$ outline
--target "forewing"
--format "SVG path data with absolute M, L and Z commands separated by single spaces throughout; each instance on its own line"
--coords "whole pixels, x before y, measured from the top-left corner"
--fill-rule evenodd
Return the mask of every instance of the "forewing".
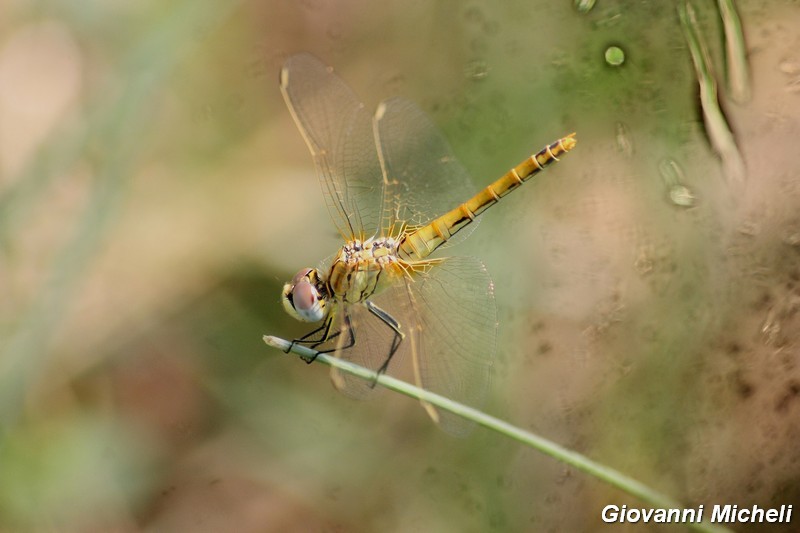
M 474 190 L 469 174 L 455 157 L 446 139 L 425 113 L 412 102 L 399 98 L 392 98 L 380 104 L 375 117 L 375 135 L 380 155 L 380 161 L 386 184 L 384 200 L 384 211 L 381 226 L 385 233 L 391 234 L 397 231 L 403 223 L 413 226 L 421 226 L 465 201 Z M 474 223 L 457 234 L 447 245 L 459 242 L 469 235 L 478 224 Z
M 343 237 L 347 239 L 354 237 L 363 238 L 374 235 L 379 227 L 383 190 L 383 181 L 375 143 L 371 116 L 349 87 L 332 69 L 310 54 L 304 53 L 292 56 L 285 62 L 281 74 L 281 89 L 288 107 L 312 154 L 329 211 Z

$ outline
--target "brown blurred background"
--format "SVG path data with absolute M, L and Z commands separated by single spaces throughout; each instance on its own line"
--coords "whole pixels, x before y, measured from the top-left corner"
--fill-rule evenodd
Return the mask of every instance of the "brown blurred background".
M 800 11 L 795 0 L 739 1 L 748 48 L 753 97 L 745 106 L 727 102 L 723 37 L 715 2 L 696 2 L 699 24 L 709 44 L 721 99 L 748 169 L 743 185 L 728 180 L 705 135 L 689 53 L 673 1 L 602 1 L 583 13 L 569 1 L 456 2 L 286 1 L 0 2 L 0 531 L 643 531 L 643 525 L 602 525 L 599 512 L 606 504 L 644 505 L 588 476 L 481 429 L 462 441 L 437 430 L 416 402 L 390 393 L 357 403 L 333 391 L 325 370 L 264 346 L 264 333 L 292 338 L 306 331 L 279 307 L 280 287 L 300 267 L 316 264 L 340 244 L 327 215 L 309 154 L 279 94 L 278 73 L 283 59 L 296 51 L 311 51 L 336 68 L 371 109 L 386 96 L 405 95 L 431 114 L 475 179 L 475 191 L 548 142 L 575 130 L 580 144 L 566 159 L 489 212 L 475 234 L 455 252 L 482 257 L 495 281 L 501 333 L 488 411 L 621 470 L 693 506 L 724 504 L 800 507 L 800 215 Z M 622 66 L 609 66 L 603 55 L 612 44 L 626 53 Z M 796 531 L 796 526 L 740 527 L 741 531 Z M 679 531 L 677 526 L 652 527 L 650 531 Z

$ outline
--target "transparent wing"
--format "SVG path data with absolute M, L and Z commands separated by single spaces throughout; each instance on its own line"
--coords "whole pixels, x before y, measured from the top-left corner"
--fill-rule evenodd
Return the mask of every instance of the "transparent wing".
M 421 226 L 463 202 L 474 192 L 469 174 L 457 160 L 445 138 L 424 112 L 411 102 L 400 98 L 392 98 L 381 103 L 375 115 L 375 135 L 380 155 L 380 162 L 386 183 L 383 215 L 381 226 L 384 232 L 391 234 L 398 230 L 403 222 L 413 226 Z M 452 245 L 465 239 L 477 225 L 477 221 L 460 232 L 446 245 Z
M 393 375 L 402 374 L 404 366 L 410 366 L 412 376 L 418 386 L 474 407 L 482 406 L 488 388 L 494 356 L 497 324 L 492 283 L 483 265 L 475 258 L 455 257 L 444 260 L 417 274 L 413 279 L 398 277 L 390 287 L 370 300 L 397 321 L 405 336 L 389 366 L 388 373 Z M 341 333 L 337 339 L 340 348 L 346 345 L 349 338 L 348 327 L 353 327 L 355 346 L 337 351 L 337 356 L 375 370 L 385 362 L 394 338 L 394 331 L 362 305 L 352 305 L 346 310 L 349 325 L 340 317 Z M 372 391 L 371 384 L 332 369 L 332 380 L 337 387 L 348 395 L 359 398 Z M 470 431 L 473 424 L 459 417 L 425 406 L 448 433 L 460 436 Z
M 281 89 L 288 107 L 312 154 L 329 211 L 344 239 L 355 237 L 364 238 L 374 235 L 379 228 L 383 188 L 383 180 L 374 139 L 372 118 L 350 88 L 332 69 L 310 54 L 304 53 L 292 56 L 285 62 L 281 74 Z
M 482 407 L 490 381 L 496 343 L 497 321 L 492 282 L 483 264 L 475 258 L 454 256 L 413 282 L 406 283 L 409 311 L 406 318 L 410 330 L 417 334 L 418 342 L 410 342 L 412 364 L 417 365 L 422 387 L 472 407 Z M 473 424 L 460 417 L 439 411 L 441 427 L 453 435 L 464 435 L 472 429 Z

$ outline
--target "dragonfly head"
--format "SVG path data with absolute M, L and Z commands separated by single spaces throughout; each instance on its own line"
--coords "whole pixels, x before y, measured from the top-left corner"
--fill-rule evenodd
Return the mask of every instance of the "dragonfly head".
M 316 269 L 306 268 L 299 271 L 292 280 L 284 285 L 282 293 L 282 303 L 287 312 L 296 319 L 305 322 L 317 322 L 322 320 L 327 312 L 325 291 Z

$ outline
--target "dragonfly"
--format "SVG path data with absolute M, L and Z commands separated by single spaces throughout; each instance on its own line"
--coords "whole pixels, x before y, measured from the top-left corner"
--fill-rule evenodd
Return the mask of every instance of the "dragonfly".
M 288 57 L 280 74 L 280 89 L 290 112 L 311 153 L 329 213 L 345 244 L 317 268 L 302 268 L 281 290 L 284 310 L 300 321 L 320 324 L 308 334 L 293 341 L 371 369 L 379 374 L 401 368 L 410 369 L 416 386 L 480 408 L 489 388 L 498 327 L 492 280 L 482 262 L 472 257 L 442 255 L 441 251 L 463 240 L 477 225 L 479 215 L 577 145 L 574 132 L 544 147 L 470 198 L 464 198 L 472 186 L 469 174 L 455 157 L 447 141 L 425 113 L 410 101 L 396 97 L 383 101 L 372 115 L 333 69 L 311 54 L 302 53 Z M 376 385 L 334 369 L 330 369 L 333 386 L 350 396 L 363 399 Z M 429 416 L 448 433 L 462 436 L 471 430 L 472 423 L 422 402 Z

